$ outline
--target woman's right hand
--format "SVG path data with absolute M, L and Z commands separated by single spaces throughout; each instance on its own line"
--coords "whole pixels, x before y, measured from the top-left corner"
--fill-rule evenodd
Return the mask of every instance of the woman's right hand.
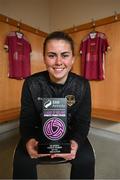
M 26 144 L 26 147 L 27 151 L 31 158 L 37 158 L 41 157 L 50 156 L 50 154 L 38 154 L 37 147 L 38 149 L 38 141 L 35 140 L 37 139 L 32 138 L 29 140 L 28 141 Z

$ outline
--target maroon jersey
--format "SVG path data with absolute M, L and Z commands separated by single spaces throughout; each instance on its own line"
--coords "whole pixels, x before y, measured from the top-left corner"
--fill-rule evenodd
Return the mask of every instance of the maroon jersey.
M 105 53 L 109 47 L 107 39 L 104 33 L 98 32 L 93 32 L 95 33 L 90 33 L 82 40 L 80 49 L 82 65 L 82 74 L 86 79 L 91 80 L 103 80 L 105 77 L 104 61 L 104 57 Z
M 9 56 L 9 72 L 8 74 L 9 78 L 22 79 L 27 77 L 31 74 L 30 65 L 30 58 L 31 46 L 27 39 L 25 37 L 23 33 L 19 32 L 10 32 L 6 38 L 5 45 L 4 47 L 8 50 Z

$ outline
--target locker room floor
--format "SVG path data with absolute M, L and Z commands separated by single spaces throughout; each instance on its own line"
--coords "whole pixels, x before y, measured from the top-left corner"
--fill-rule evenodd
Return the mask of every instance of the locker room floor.
M 105 131 L 103 131 L 91 128 L 89 135 L 89 138 L 95 150 L 96 154 L 96 175 L 95 179 L 120 179 L 120 164 L 119 166 L 120 158 L 120 134 L 112 134 L 108 132 L 107 134 L 107 136 Z M 9 132 L 0 135 L 0 179 L 11 179 L 12 177 L 12 160 L 15 147 L 17 142 L 18 142 L 19 136 L 18 129 L 16 129 Z M 42 167 L 42 171 L 43 169 L 49 173 L 48 171 L 51 171 L 51 169 L 47 168 L 47 171 L 45 168 L 47 167 Z M 66 173 L 67 171 L 62 172 L 65 173 L 65 177 L 66 177 Z M 40 174 L 40 172 L 37 173 Z

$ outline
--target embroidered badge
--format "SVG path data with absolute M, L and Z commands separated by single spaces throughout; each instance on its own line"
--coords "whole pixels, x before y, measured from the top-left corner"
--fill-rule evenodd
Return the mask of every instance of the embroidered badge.
M 67 100 L 67 105 L 71 107 L 74 103 L 75 105 L 75 96 L 73 95 L 68 95 L 66 96 Z

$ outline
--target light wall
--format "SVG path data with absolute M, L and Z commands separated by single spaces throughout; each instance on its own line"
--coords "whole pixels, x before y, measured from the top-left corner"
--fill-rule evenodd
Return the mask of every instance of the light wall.
M 33 27 L 45 32 L 49 32 L 50 31 L 49 26 L 50 19 L 49 18 L 49 0 L 0 0 L 0 14 L 7 16 L 19 21 L 21 20 L 22 22 Z
M 112 16 L 115 14 L 115 10 L 118 14 L 120 11 L 120 0 L 59 0 L 61 1 L 56 0 L 52 0 L 50 6 L 50 29 L 51 31 L 56 30 L 62 30 L 68 28 L 70 28 L 75 25 L 78 25 L 90 22 L 91 22 L 93 18 L 95 20 L 103 18 L 110 16 Z
M 8 0 L 0 0 L 0 13 L 4 15 L 8 16 L 19 21 L 20 20 L 24 23 L 26 24 L 34 27 L 41 30 L 41 31 L 48 32 L 56 30 L 62 30 L 67 28 L 71 28 L 72 26 L 77 25 L 83 24 L 92 21 L 92 19 L 96 20 L 99 19 L 114 15 L 114 12 L 120 13 L 120 0 L 59 0 Z

